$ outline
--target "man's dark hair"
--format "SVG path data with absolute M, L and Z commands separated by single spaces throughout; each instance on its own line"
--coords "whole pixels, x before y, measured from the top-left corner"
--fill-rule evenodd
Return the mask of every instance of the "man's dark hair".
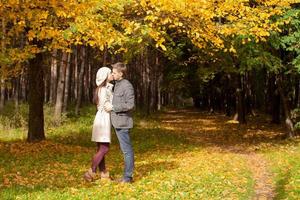
M 118 72 L 122 72 L 123 74 L 123 78 L 126 74 L 127 70 L 127 68 L 125 64 L 121 62 L 116 62 L 118 63 L 112 64 L 112 67 L 113 69 L 117 69 Z

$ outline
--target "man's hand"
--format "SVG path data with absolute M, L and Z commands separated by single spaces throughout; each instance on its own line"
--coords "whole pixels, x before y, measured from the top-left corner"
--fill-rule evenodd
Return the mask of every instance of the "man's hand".
M 107 112 L 111 112 L 113 109 L 113 105 L 111 103 L 107 102 L 106 102 L 104 106 L 105 111 Z

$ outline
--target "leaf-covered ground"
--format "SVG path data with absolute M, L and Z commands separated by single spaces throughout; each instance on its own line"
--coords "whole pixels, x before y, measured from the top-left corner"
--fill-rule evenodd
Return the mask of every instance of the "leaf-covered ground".
M 20 130 L 15 133 L 0 132 L 0 190 L 0 199 L 273 199 L 300 199 L 300 150 L 299 139 L 281 141 L 280 137 L 284 132 L 281 126 L 269 124 L 265 116 L 251 118 L 247 125 L 239 125 L 223 115 L 219 114 L 212 115 L 189 110 L 176 110 L 162 113 L 154 117 L 145 119 L 136 119 L 136 126 L 132 132 L 132 139 L 135 151 L 135 175 L 133 184 L 125 185 L 101 180 L 91 183 L 86 183 L 82 178 L 83 173 L 90 167 L 91 156 L 95 151 L 95 145 L 90 141 L 93 113 L 74 119 L 61 127 L 47 130 L 47 140 L 39 143 L 27 143 L 21 140 L 13 140 L 13 138 L 20 138 Z M 113 141 L 106 162 L 112 176 L 116 179 L 122 175 L 123 165 L 123 158 L 118 146 L 118 142 L 114 134 Z

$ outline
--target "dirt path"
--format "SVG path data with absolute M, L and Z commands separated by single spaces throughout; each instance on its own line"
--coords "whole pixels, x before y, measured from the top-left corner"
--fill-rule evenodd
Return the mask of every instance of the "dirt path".
M 264 158 L 260 155 L 255 153 L 250 153 L 244 155 L 247 160 L 249 164 L 249 167 L 253 175 L 253 177 L 255 182 L 254 189 L 255 193 L 253 199 L 254 200 L 270 200 L 274 198 L 275 196 L 274 190 L 274 186 L 272 182 L 272 176 L 268 169 L 269 169 L 268 164 Z
M 274 184 L 272 180 L 272 173 L 269 171 L 270 167 L 268 162 L 264 159 L 262 155 L 253 151 L 251 152 L 244 152 L 240 149 L 234 148 L 229 148 L 228 151 L 237 154 L 241 155 L 247 161 L 248 165 L 249 168 L 252 174 L 254 182 L 254 193 L 252 199 L 253 200 L 270 200 L 274 199 L 275 195 L 275 188 Z

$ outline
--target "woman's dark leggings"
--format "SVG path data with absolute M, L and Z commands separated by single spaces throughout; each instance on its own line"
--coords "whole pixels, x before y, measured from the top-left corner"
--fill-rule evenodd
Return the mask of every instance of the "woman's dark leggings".
M 94 156 L 92 160 L 92 167 L 91 167 L 93 172 L 96 172 L 97 166 L 99 166 L 100 171 L 104 171 L 106 170 L 105 163 L 105 156 L 107 153 L 108 152 L 110 143 L 97 143 L 97 152 Z

